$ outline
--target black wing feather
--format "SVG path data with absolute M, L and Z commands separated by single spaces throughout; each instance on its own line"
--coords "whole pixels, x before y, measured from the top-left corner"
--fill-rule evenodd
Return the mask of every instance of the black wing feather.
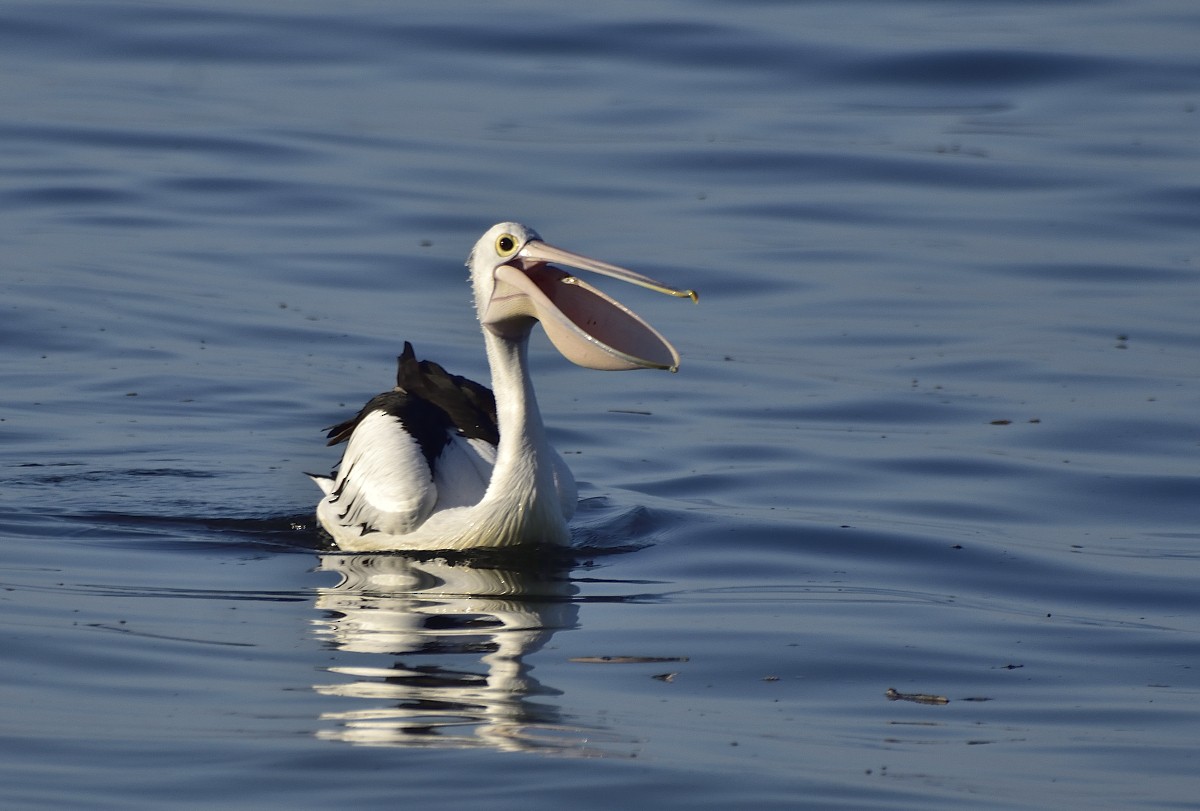
M 374 396 L 354 417 L 327 429 L 328 446 L 347 441 L 361 420 L 374 411 L 382 411 L 401 420 L 406 430 L 416 438 L 431 468 L 454 432 L 467 438 L 481 439 L 495 445 L 499 443 L 499 436 L 494 395 L 490 389 L 464 377 L 448 373 L 437 363 L 430 361 L 417 361 L 412 345 L 406 340 L 403 353 L 398 359 L 397 389 Z
M 495 398 L 490 389 L 467 378 L 449 373 L 440 365 L 432 361 L 417 361 L 411 343 L 406 341 L 403 353 L 398 359 L 397 388 L 432 403 L 446 413 L 454 428 L 465 438 L 484 440 L 494 445 L 498 444 L 499 437 Z

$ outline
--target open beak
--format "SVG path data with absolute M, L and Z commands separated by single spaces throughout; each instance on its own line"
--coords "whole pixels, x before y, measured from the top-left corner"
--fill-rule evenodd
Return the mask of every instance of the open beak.
M 516 317 L 532 317 L 540 321 L 553 344 L 569 360 L 584 367 L 601 370 L 627 370 L 641 368 L 677 370 L 681 358 L 674 347 L 653 328 L 626 307 L 580 279 L 550 264 L 556 262 L 573 268 L 602 274 L 669 295 L 697 300 L 695 291 L 673 288 L 635 272 L 551 246 L 539 240 L 530 240 L 513 258 L 512 262 L 499 266 L 494 273 L 496 286 L 483 318 L 484 327 L 495 328 L 504 320 Z

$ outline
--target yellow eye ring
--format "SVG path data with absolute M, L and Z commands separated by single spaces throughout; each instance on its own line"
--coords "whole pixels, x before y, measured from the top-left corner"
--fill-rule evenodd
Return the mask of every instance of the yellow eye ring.
M 520 246 L 517 239 L 511 234 L 505 233 L 496 238 L 495 247 L 498 256 L 505 257 L 515 254 Z

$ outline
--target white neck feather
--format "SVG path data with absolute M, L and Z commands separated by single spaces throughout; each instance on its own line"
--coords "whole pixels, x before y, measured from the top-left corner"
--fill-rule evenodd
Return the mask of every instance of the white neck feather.
M 487 530 L 511 543 L 534 540 L 550 543 L 564 543 L 569 536 L 555 484 L 554 453 L 547 441 L 528 369 L 528 332 L 514 338 L 501 338 L 485 329 L 484 333 L 496 401 L 500 438 L 496 459 L 488 488 L 479 505 L 488 525 Z

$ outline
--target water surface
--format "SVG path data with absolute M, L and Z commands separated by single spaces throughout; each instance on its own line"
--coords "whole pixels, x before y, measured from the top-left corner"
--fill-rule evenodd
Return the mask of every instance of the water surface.
M 6 808 L 305 808 L 404 804 L 451 808 L 1179 808 L 1196 801 L 1200 519 L 1200 254 L 1199 12 L 1186 3 L 617 3 L 577 9 L 539 2 L 409 9 L 378 3 L 207 3 L 11 2 L 0 11 L 0 313 L 0 627 L 8 664 L 0 676 L 0 795 Z M 389 385 L 403 340 L 456 372 L 487 379 L 462 262 L 479 232 L 500 219 L 524 220 L 554 243 L 702 291 L 699 306 L 605 285 L 672 339 L 684 357 L 679 374 L 605 375 L 571 367 L 539 336 L 532 351 L 542 412 L 582 486 L 575 545 L 566 555 L 481 560 L 339 555 L 310 520 L 318 492 L 303 475 L 337 462 L 320 433 Z

